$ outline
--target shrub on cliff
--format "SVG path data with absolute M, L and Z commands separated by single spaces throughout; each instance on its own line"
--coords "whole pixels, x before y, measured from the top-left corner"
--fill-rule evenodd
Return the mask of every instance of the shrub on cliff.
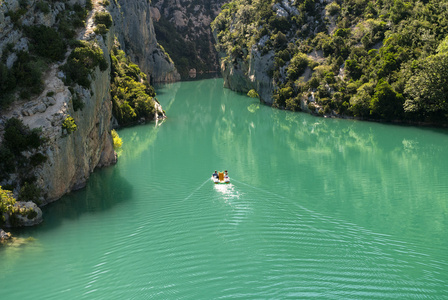
M 73 118 L 69 114 L 64 120 L 62 124 L 62 127 L 65 131 L 66 129 L 67 134 L 69 134 L 77 130 L 77 126 Z
M 19 51 L 15 53 L 17 58 L 11 68 L 8 68 L 5 64 L 6 58 L 10 52 L 7 46 L 2 56 L 2 60 L 0 63 L 0 107 L 7 107 L 15 98 L 14 93 L 20 90 L 21 98 L 26 99 L 30 97 L 31 95 L 40 93 L 43 89 L 42 72 L 46 70 L 47 66 L 43 59 L 24 51 Z
M 39 55 L 46 58 L 56 61 L 64 59 L 67 48 L 66 42 L 64 41 L 62 37 L 55 29 L 42 25 L 38 25 L 36 26 L 30 26 L 24 27 L 24 31 L 27 36 L 32 42 L 30 45 L 32 50 L 33 50 Z
M 90 77 L 92 76 L 95 67 L 99 66 L 100 70 L 104 71 L 108 68 L 108 64 L 100 47 L 95 42 L 78 41 L 75 47 L 68 58 L 66 64 L 61 67 L 65 74 L 65 84 L 70 85 L 75 83 L 87 88 L 91 85 Z
M 18 204 L 11 191 L 6 189 L 4 189 L 0 185 L 0 226 L 4 225 L 7 217 L 9 218 L 8 224 L 10 226 L 21 226 L 24 224 L 20 220 L 19 215 L 28 218 L 26 219 L 31 219 L 35 218 L 38 214 L 32 207 L 27 208 L 26 206 L 22 206 Z M 32 199 L 27 198 L 23 200 L 29 201 Z M 40 190 L 38 196 L 36 197 L 40 197 Z
M 154 103 L 154 99 L 155 93 L 153 87 L 149 85 L 146 75 L 134 64 L 126 56 L 124 52 L 115 47 L 112 52 L 111 57 L 112 65 L 111 88 L 111 92 L 113 104 L 113 113 L 120 125 L 129 125 L 143 119 L 147 120 L 152 118 L 155 112 Z
M 14 152 L 19 152 L 31 149 L 36 149 L 41 145 L 43 141 L 40 135 L 41 130 L 37 129 L 30 130 L 21 120 L 14 118 L 10 118 L 5 124 L 5 129 L 3 138 L 5 145 Z
M 103 12 L 95 12 L 94 18 L 95 24 L 99 25 L 100 24 L 104 25 L 106 29 L 108 29 L 112 26 L 113 22 L 112 16 L 111 16 L 109 12 L 105 11 Z
M 117 130 L 112 130 L 111 133 L 113 140 L 113 144 L 114 150 L 118 150 L 121 149 L 123 143 L 121 139 L 116 131 Z
M 18 198 L 19 201 L 31 201 L 35 202 L 35 203 L 39 201 L 39 197 L 41 196 L 41 192 L 40 188 L 35 185 L 37 184 L 26 182 L 22 185 L 22 186 L 19 193 Z
M 16 200 L 13 196 L 11 191 L 2 189 L 2 186 L 0 186 L 0 225 L 3 225 L 5 221 L 5 217 L 4 214 L 10 215 L 13 214 L 16 210 L 15 206 Z
M 26 177 L 32 168 L 30 166 L 36 166 L 44 162 L 47 158 L 42 154 L 35 154 L 28 158 L 27 156 L 23 155 L 24 151 L 36 152 L 36 150 L 46 141 L 41 136 L 41 129 L 38 128 L 31 130 L 20 120 L 15 118 L 11 118 L 5 122 L 3 141 L 2 145 L 0 147 L 0 181 L 9 178 L 10 174 L 16 172 Z

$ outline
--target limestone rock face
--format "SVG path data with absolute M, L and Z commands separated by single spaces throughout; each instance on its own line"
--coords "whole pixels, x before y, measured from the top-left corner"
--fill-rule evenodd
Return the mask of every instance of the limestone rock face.
M 272 104 L 272 95 L 274 87 L 272 80 L 268 74 L 268 71 L 273 68 L 275 54 L 272 50 L 265 55 L 261 55 L 260 51 L 257 51 L 255 47 L 251 51 L 250 61 L 248 73 L 248 77 L 253 87 L 258 93 L 260 97 L 260 100 L 268 104 Z
M 150 75 L 151 82 L 172 82 L 180 80 L 180 76 L 173 63 L 158 44 L 154 30 L 152 14 L 156 12 L 150 6 L 150 1 L 144 0 L 118 0 L 118 6 L 112 5 L 110 11 L 113 17 L 117 35 L 122 48 L 141 69 L 145 73 Z
M 260 97 L 261 101 L 268 104 L 272 104 L 272 95 L 274 87 L 272 80 L 268 75 L 268 71 L 272 68 L 274 61 L 274 55 L 273 51 L 265 55 L 261 55 L 261 53 L 254 48 L 250 51 L 250 58 L 248 64 L 242 61 L 238 61 L 237 63 L 226 63 L 224 60 L 221 65 L 221 70 L 224 81 L 224 85 L 225 87 L 238 92 L 245 93 L 252 89 L 256 90 Z
M 160 17 L 165 19 L 172 24 L 179 34 L 180 38 L 184 40 L 185 45 L 189 45 L 194 44 L 194 49 L 186 49 L 185 53 L 189 53 L 189 60 L 192 60 L 193 53 L 196 53 L 195 62 L 188 66 L 202 72 L 215 72 L 219 70 L 219 63 L 217 54 L 214 48 L 213 38 L 210 25 L 213 20 L 219 13 L 223 4 L 231 0 L 153 0 L 151 5 L 156 9 L 158 18 L 154 19 L 156 23 Z M 184 77 L 186 74 L 182 74 Z
M 25 102 L 16 101 L 7 109 L 0 112 L 0 134 L 5 120 L 12 117 L 20 118 L 30 128 L 41 128 L 46 142 L 36 151 L 45 155 L 47 160 L 35 168 L 32 175 L 36 178 L 36 184 L 41 188 L 43 196 L 40 204 L 46 204 L 56 200 L 68 192 L 84 187 L 88 178 L 95 168 L 108 166 L 115 163 L 117 159 L 111 134 L 112 112 L 112 102 L 110 96 L 110 52 L 114 44 L 114 36 L 118 37 L 122 47 L 129 55 L 154 82 L 176 81 L 180 78 L 173 64 L 158 44 L 155 37 L 149 0 L 121 0 L 112 2 L 106 7 L 94 2 L 94 10 L 89 14 L 85 29 L 79 32 L 78 39 L 94 42 L 102 49 L 109 66 L 107 70 L 101 72 L 98 66 L 93 72 L 89 89 L 79 86 L 69 89 L 62 81 L 65 75 L 59 68 L 63 62 L 54 63 L 44 75 L 44 89 L 42 93 Z M 5 0 L 0 2 L 0 57 L 8 45 L 13 45 L 14 49 L 27 50 L 30 43 L 20 30 L 16 29 L 7 12 L 19 9 L 19 0 Z M 29 0 L 27 4 L 28 10 L 21 18 L 22 24 L 53 26 L 60 11 L 65 9 L 65 3 L 55 2 L 48 14 L 35 13 L 35 1 Z M 109 11 L 113 18 L 113 25 L 107 34 L 101 35 L 95 34 L 93 16 L 96 10 Z M 70 116 L 76 121 L 77 129 L 69 134 L 62 126 L 63 121 Z M 85 105 L 82 109 L 75 111 L 73 107 L 74 97 Z M 157 102 L 155 118 L 164 118 L 163 110 Z M 8 64 L 13 65 L 16 58 L 13 50 L 6 60 Z M 69 4 L 85 4 L 85 0 L 70 0 Z
M 45 83 L 46 89 L 43 94 L 30 104 L 37 103 L 33 107 L 42 108 L 31 114 L 25 113 L 22 108 L 22 121 L 31 128 L 41 127 L 47 142 L 41 150 L 47 157 L 47 161 L 35 170 L 38 186 L 42 189 L 44 196 L 43 204 L 56 200 L 68 192 L 84 187 L 87 180 L 96 167 L 104 167 L 116 162 L 116 154 L 113 149 L 113 143 L 111 135 L 112 103 L 110 97 L 110 62 L 108 58 L 109 68 L 102 73 L 97 66 L 93 74 L 90 89 L 77 86 L 71 92 L 57 75 L 58 69 L 53 67 Z M 113 43 L 113 30 L 104 38 L 95 37 L 107 58 Z M 73 117 L 78 129 L 68 135 L 62 128 L 62 122 L 69 116 Z M 83 102 L 84 106 L 81 110 L 74 111 L 72 103 L 75 95 Z M 84 33 L 83 39 L 91 38 L 88 28 Z M 55 94 L 50 97 L 46 96 L 49 91 Z

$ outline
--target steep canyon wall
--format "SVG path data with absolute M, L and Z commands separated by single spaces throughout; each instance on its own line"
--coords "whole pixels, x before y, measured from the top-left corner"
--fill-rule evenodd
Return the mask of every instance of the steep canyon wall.
M 17 100 L 8 107 L 0 110 L 0 138 L 6 121 L 12 117 L 18 118 L 31 128 L 41 128 L 45 143 L 35 151 L 47 156 L 47 160 L 31 171 L 42 193 L 40 204 L 45 204 L 58 199 L 66 193 L 84 186 L 94 168 L 107 166 L 116 162 L 116 156 L 111 135 L 112 105 L 110 93 L 111 64 L 109 55 L 116 36 L 122 47 L 150 78 L 152 82 L 179 81 L 179 74 L 170 59 L 158 45 L 155 37 L 151 14 L 150 3 L 144 0 L 140 1 L 121 0 L 116 2 L 112 1 L 106 6 L 98 1 L 93 1 L 93 9 L 89 14 L 85 28 L 77 31 L 77 39 L 89 41 L 98 45 L 102 50 L 108 64 L 107 69 L 102 71 L 97 66 L 90 77 L 91 85 L 87 88 L 77 85 L 73 89 L 66 86 L 63 81 L 65 75 L 59 68 L 65 61 L 52 63 L 43 76 L 44 91 L 28 100 Z M 0 56 L 4 57 L 5 66 L 11 68 L 17 58 L 15 53 L 21 50 L 28 51 L 31 42 L 23 33 L 13 18 L 20 9 L 22 13 L 18 20 L 23 25 L 43 25 L 51 27 L 58 27 L 57 14 L 66 9 L 66 5 L 85 4 L 84 0 L 74 0 L 67 2 L 51 2 L 48 13 L 37 8 L 37 2 L 32 0 L 26 2 L 24 11 L 23 4 L 16 0 L 5 0 L 0 3 Z M 93 16 L 96 11 L 108 11 L 113 19 L 113 25 L 106 34 L 96 34 Z M 77 126 L 76 130 L 70 133 L 61 125 L 68 116 L 73 117 Z M 21 180 L 16 173 L 0 184 L 10 185 Z M 75 110 L 73 104 L 75 98 L 85 106 L 80 110 Z M 156 103 L 157 114 L 161 114 L 162 108 Z M 22 153 L 28 157 L 34 153 Z

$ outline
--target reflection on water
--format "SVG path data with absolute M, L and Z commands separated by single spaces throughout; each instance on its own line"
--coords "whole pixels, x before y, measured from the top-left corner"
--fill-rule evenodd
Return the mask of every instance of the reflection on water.
M 161 126 L 147 125 L 123 129 L 119 132 L 124 141 L 122 157 L 116 166 L 101 171 L 85 191 L 74 192 L 68 202 L 56 203 L 45 209 L 47 221 L 39 227 L 25 231 L 36 237 L 40 249 L 26 246 L 7 264 L 0 259 L 0 290 L 11 299 L 25 299 L 32 289 L 34 298 L 57 299 L 129 298 L 246 299 L 415 299 L 419 298 L 444 299 L 448 292 L 448 242 L 447 238 L 448 218 L 448 142 L 446 130 L 425 129 L 355 121 L 317 118 L 304 114 L 271 109 L 250 98 L 222 89 L 222 79 L 171 84 L 157 92 L 168 117 Z M 216 185 L 209 179 L 213 170 L 227 170 L 232 183 Z M 17 278 L 28 283 L 28 291 L 17 287 Z
M 40 233 L 47 230 L 54 230 L 55 227 L 59 226 L 67 220 L 77 220 L 87 213 L 93 213 L 97 214 L 111 209 L 118 204 L 127 201 L 132 198 L 133 187 L 127 180 L 120 175 L 120 170 L 112 166 L 95 171 L 89 179 L 85 188 L 71 193 L 65 196 L 61 199 L 44 207 L 43 208 L 44 220 L 43 224 L 35 227 L 23 228 L 16 230 L 15 233 L 32 236 L 36 232 Z
M 233 201 L 239 199 L 240 195 L 236 190 L 234 185 L 230 183 L 231 184 L 214 184 L 214 188 L 217 192 L 221 193 L 222 199 L 227 203 L 231 205 Z

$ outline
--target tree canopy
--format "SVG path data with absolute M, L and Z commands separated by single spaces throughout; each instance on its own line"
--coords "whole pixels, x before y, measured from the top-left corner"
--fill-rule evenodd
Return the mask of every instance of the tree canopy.
M 322 112 L 349 115 L 367 119 L 398 120 L 402 121 L 448 123 L 448 99 L 448 3 L 436 0 L 387 0 L 375 1 L 341 0 L 329 3 L 311 0 L 293 2 L 266 0 L 234 0 L 223 6 L 221 14 L 211 23 L 217 37 L 217 49 L 222 55 L 225 63 L 232 64 L 237 68 L 247 68 L 254 56 L 249 53 L 259 52 L 261 56 L 275 54 L 274 64 L 268 74 L 274 82 L 273 106 L 300 111 L 301 102 L 306 104 L 312 93 L 314 99 L 313 106 Z M 304 78 L 304 71 L 309 66 L 311 74 Z

